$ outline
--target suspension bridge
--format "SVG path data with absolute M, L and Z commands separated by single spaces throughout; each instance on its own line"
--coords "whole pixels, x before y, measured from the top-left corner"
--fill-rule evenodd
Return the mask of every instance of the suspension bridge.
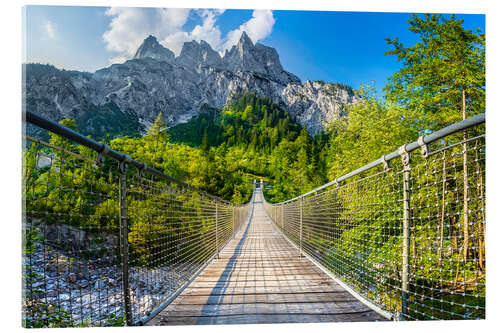
M 220 253 L 216 259 L 176 298 L 174 302 L 157 315 L 148 325 L 192 324 L 294 323 L 298 322 L 353 321 L 382 320 L 383 318 L 351 295 L 337 283 L 307 259 L 302 257 L 298 250 L 272 224 L 264 209 L 261 189 L 257 188 L 253 197 L 252 206 L 253 211 L 249 220 Z
M 24 209 L 23 224 L 24 245 L 23 262 L 23 319 L 25 327 L 225 324 L 454 319 L 481 319 L 485 317 L 485 257 L 484 248 L 485 212 L 485 154 L 484 113 L 419 138 L 380 158 L 309 192 L 287 201 L 273 204 L 266 201 L 263 182 L 256 182 L 251 202 L 243 205 L 236 205 L 200 190 L 37 114 L 26 112 L 26 122 L 66 139 L 71 143 L 59 146 L 26 135 L 23 162 Z

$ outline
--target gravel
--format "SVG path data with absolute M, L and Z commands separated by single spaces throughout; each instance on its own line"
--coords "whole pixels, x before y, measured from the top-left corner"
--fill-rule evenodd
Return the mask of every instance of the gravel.
M 47 245 L 38 244 L 35 251 L 28 257 L 23 257 L 23 263 L 27 269 L 25 273 L 35 273 L 31 285 L 26 285 L 25 304 L 31 301 L 51 304 L 55 307 L 59 306 L 70 315 L 75 325 L 81 322 L 89 322 L 93 325 L 105 325 L 111 314 L 117 317 L 123 316 L 124 312 L 121 268 L 115 264 L 102 265 L 102 260 L 87 260 L 75 257 L 69 257 L 58 250 Z M 185 282 L 186 278 L 193 274 L 199 266 L 185 263 L 181 266 L 175 267 L 159 267 L 155 268 L 141 267 L 130 267 L 129 281 L 133 318 L 137 319 L 146 315 Z

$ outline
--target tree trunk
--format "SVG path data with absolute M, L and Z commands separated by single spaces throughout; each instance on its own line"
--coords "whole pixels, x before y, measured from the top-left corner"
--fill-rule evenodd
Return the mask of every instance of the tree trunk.
M 463 199 L 464 203 L 463 210 L 463 229 L 464 233 L 463 248 L 464 263 L 466 263 L 468 256 L 469 234 L 469 226 L 468 203 L 468 168 L 467 164 L 468 160 L 467 155 L 467 144 L 465 141 L 467 138 L 467 134 L 464 130 L 463 137 L 464 141 L 463 146 L 463 170 L 464 190 L 464 194 Z M 462 90 L 462 120 L 466 119 L 466 100 L 465 87 Z
M 412 218 L 414 215 L 413 209 L 410 209 L 410 229 L 411 249 L 411 253 L 413 260 L 413 264 L 417 266 L 418 255 L 417 257 L 416 248 L 416 224 L 414 219 Z
M 457 225 L 456 216 L 452 215 L 450 222 L 450 227 L 452 242 L 452 254 L 457 253 L 460 255 L 460 250 L 458 247 L 458 229 Z M 456 205 L 452 208 L 456 208 L 458 209 L 457 205 Z

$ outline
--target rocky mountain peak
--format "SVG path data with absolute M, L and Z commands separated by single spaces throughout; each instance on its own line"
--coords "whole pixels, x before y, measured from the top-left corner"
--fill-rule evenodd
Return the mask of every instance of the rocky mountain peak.
M 254 46 L 253 42 L 252 41 L 249 37 L 245 31 L 243 31 L 243 32 L 238 43 L 236 47 L 240 50 L 244 51 L 245 50 L 249 50 L 253 48 Z
M 247 34 L 243 32 L 237 45 L 233 46 L 229 52 L 224 55 L 223 62 L 227 69 L 236 72 L 239 70 L 252 72 L 261 74 L 270 79 L 278 82 L 284 85 L 291 83 L 296 83 L 300 84 L 300 79 L 296 76 L 284 70 L 280 62 L 278 54 L 274 48 L 262 45 L 258 42 L 255 46 Z
M 152 58 L 156 60 L 165 61 L 172 61 L 175 57 L 174 53 L 160 44 L 154 36 L 149 35 L 143 42 L 136 52 L 133 59 L 148 58 Z
M 197 69 L 201 66 L 215 67 L 221 65 L 221 58 L 218 52 L 214 51 L 210 45 L 206 41 L 202 40 L 199 43 L 193 40 L 193 41 L 184 43 L 182 48 L 181 53 L 178 58 L 175 59 L 177 63 L 188 68 L 192 68 Z
M 229 63 L 241 62 L 245 60 L 245 58 L 249 58 L 253 52 L 254 48 L 254 44 L 253 43 L 245 31 L 244 30 L 238 42 L 235 46 L 234 44 L 229 51 L 226 51 L 224 58 L 228 60 Z

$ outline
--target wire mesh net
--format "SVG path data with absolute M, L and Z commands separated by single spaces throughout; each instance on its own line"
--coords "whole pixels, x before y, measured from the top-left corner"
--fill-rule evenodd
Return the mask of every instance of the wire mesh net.
M 234 232 L 241 224 L 235 220 L 233 225 L 233 205 L 209 198 L 199 193 L 182 188 L 174 188 L 163 182 L 136 176 L 128 177 L 127 194 L 127 213 L 129 220 L 129 273 L 130 292 L 133 318 L 146 316 L 192 277 L 199 269 L 231 239 Z M 234 207 L 235 214 L 242 208 Z
M 27 327 L 73 326 L 104 325 L 118 324 L 123 313 L 121 282 L 122 278 L 121 270 L 118 209 L 114 206 L 118 199 L 118 180 L 116 175 L 104 169 L 98 169 L 93 162 L 91 152 L 83 149 L 78 150 L 68 142 L 60 139 L 60 146 L 56 146 L 33 139 L 28 141 L 28 147 L 23 153 L 24 213 L 23 236 L 24 324 Z
M 400 319 L 413 320 L 456 319 L 485 319 L 485 145 L 484 126 L 480 126 L 461 133 L 452 135 L 430 146 L 431 152 L 427 157 L 421 156 L 418 151 L 413 151 L 409 168 L 405 169 L 400 159 L 391 161 L 392 169 L 380 171 L 371 170 L 311 194 L 280 204 L 265 203 L 266 210 L 275 224 L 298 248 L 371 303 Z M 405 175 L 408 197 L 405 206 Z M 408 214 L 405 225 L 405 207 Z
M 141 176 L 137 170 L 131 168 L 121 174 L 115 160 L 106 158 L 103 165 L 96 165 L 96 153 L 90 149 L 73 143 L 53 134 L 50 143 L 27 136 L 23 157 L 23 326 L 29 327 L 119 326 L 137 322 L 147 316 L 181 287 L 230 240 L 249 215 L 249 205 L 234 205 L 190 188 L 174 184 L 155 176 Z
M 251 205 L 234 205 L 187 186 L 178 185 L 158 176 L 144 175 L 132 168 L 126 170 L 110 157 L 96 165 L 96 152 L 52 134 L 50 144 L 27 136 L 23 156 L 23 323 L 25 327 L 112 326 L 137 323 L 147 317 L 193 277 L 234 235 L 249 218 Z M 392 160 L 392 169 L 373 169 L 311 194 L 280 204 L 264 203 L 265 209 L 278 228 L 305 254 L 328 270 L 367 301 L 397 318 L 412 320 L 453 319 L 477 319 L 485 317 L 485 162 L 486 158 L 484 129 L 481 125 L 432 144 L 428 155 L 424 157 L 414 150 L 407 166 L 401 159 Z

